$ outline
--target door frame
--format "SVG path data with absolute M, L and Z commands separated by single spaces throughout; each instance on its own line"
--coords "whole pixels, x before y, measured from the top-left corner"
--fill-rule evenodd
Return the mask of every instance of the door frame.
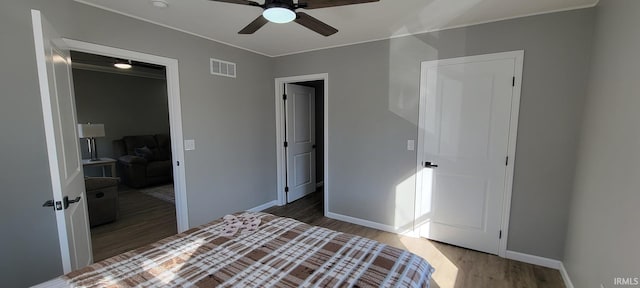
M 324 114 L 323 126 L 324 144 L 324 169 L 323 173 L 324 207 L 324 215 L 327 215 L 328 209 L 329 190 L 328 159 L 328 83 L 329 80 L 328 73 L 321 73 L 319 74 L 302 75 L 277 78 L 275 80 L 275 110 L 276 132 L 277 180 L 277 201 L 279 206 L 286 205 L 286 197 L 284 189 L 285 185 L 285 163 L 285 151 L 283 143 L 284 136 L 284 119 L 285 112 L 282 103 L 282 96 L 284 93 L 284 85 L 300 82 L 323 80 L 324 85 L 323 106 Z M 320 160 L 316 156 L 316 161 Z
M 479 55 L 467 56 L 455 58 L 426 61 L 421 62 L 419 111 L 418 130 L 418 144 L 416 164 L 416 171 L 421 171 L 422 167 L 422 160 L 424 156 L 424 132 L 425 128 L 423 125 L 426 109 L 425 105 L 423 105 L 426 101 L 426 80 L 424 76 L 427 67 L 458 64 L 506 59 L 514 59 L 514 72 L 515 81 L 513 89 L 510 118 L 507 155 L 508 161 L 504 186 L 505 192 L 503 199 L 502 216 L 500 228 L 502 232 L 502 236 L 499 240 L 498 256 L 502 257 L 506 257 L 507 246 L 509 230 L 509 222 L 511 203 L 514 171 L 516 158 L 516 145 L 520 103 L 524 50 Z M 422 187 L 422 173 L 417 173 L 416 178 L 416 203 L 415 210 L 416 216 L 420 210 L 419 206 Z M 414 222 L 414 232 L 418 233 L 417 223 Z
M 177 229 L 178 233 L 185 232 L 188 228 L 188 211 L 186 189 L 186 180 L 183 141 L 182 120 L 181 111 L 179 81 L 179 72 L 178 61 L 175 59 L 106 46 L 71 39 L 63 38 L 70 50 L 132 60 L 142 62 L 165 66 L 168 98 L 170 129 L 172 152 L 174 183 Z

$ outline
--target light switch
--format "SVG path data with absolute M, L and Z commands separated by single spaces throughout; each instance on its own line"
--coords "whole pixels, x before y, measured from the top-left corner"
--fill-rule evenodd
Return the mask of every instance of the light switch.
M 407 143 L 407 150 L 412 151 L 415 149 L 415 144 L 414 140 L 408 140 Z
M 195 150 L 195 140 L 191 139 L 187 140 L 184 140 L 184 148 L 186 151 Z

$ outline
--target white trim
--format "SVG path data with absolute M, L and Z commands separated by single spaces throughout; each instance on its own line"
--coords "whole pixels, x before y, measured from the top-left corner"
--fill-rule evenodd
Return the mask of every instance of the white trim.
M 522 262 L 526 263 L 540 266 L 554 269 L 558 270 L 562 267 L 562 262 L 558 260 L 537 256 L 518 252 L 507 250 L 505 254 L 505 258 Z
M 329 213 L 325 213 L 325 217 L 354 224 L 371 228 L 402 235 L 404 236 L 417 237 L 414 232 L 412 227 L 408 228 L 397 227 L 380 223 L 353 217 L 331 212 L 327 212 Z
M 172 156 L 173 160 L 180 163 L 180 165 L 173 165 L 174 182 L 176 201 L 177 230 L 179 233 L 185 231 L 189 228 L 185 167 L 183 141 L 182 120 L 181 111 L 179 81 L 179 72 L 178 61 L 175 59 L 138 52 L 89 43 L 70 39 L 64 39 L 65 43 L 73 50 L 113 57 L 122 58 L 143 62 L 165 66 L 166 72 L 170 125 Z
M 503 237 L 499 240 L 499 250 L 498 255 L 502 257 L 506 257 L 509 231 L 510 213 L 513 185 L 514 172 L 516 159 L 516 145 L 520 106 L 521 90 L 523 79 L 522 74 L 523 70 L 524 50 L 520 50 L 518 51 L 499 53 L 503 55 L 509 55 L 515 58 L 514 68 L 515 84 L 513 88 L 513 92 L 511 112 L 509 134 L 508 154 L 507 154 L 509 161 L 506 169 L 505 192 L 503 201 L 502 222 L 501 228 Z
M 595 7 L 600 1 L 596 0 L 595 3 L 565 8 L 544 11 L 524 14 L 513 16 L 494 19 L 463 24 L 432 29 L 426 29 L 410 33 L 405 33 L 373 39 L 329 46 L 273 55 L 260 52 L 247 48 L 232 44 L 199 34 L 158 22 L 117 10 L 83 0 L 73 0 L 75 1 L 90 6 L 146 22 L 198 37 L 215 42 L 265 56 L 273 58 L 298 54 L 321 50 L 348 46 L 397 38 L 433 32 L 437 32 L 447 30 L 472 26 L 526 17 L 554 13 Z
M 420 31 L 409 33 L 404 33 L 390 36 L 355 42 L 310 49 L 294 52 L 280 54 L 273 56 L 265 55 L 274 58 L 293 55 L 322 50 L 342 47 L 367 43 L 387 40 L 404 37 L 428 33 L 437 32 L 448 30 L 468 27 L 496 22 L 521 18 L 546 14 L 589 8 L 594 7 L 598 4 L 599 0 L 597 0 L 596 3 L 566 8 L 525 14 L 514 16 L 475 22 L 432 29 L 425 29 Z
M 286 196 L 284 190 L 285 185 L 284 156 L 284 149 L 283 145 L 284 133 L 283 129 L 284 125 L 284 111 L 282 103 L 283 88 L 284 84 L 290 83 L 322 80 L 324 84 L 324 93 L 323 97 L 324 105 L 324 157 L 324 190 L 324 215 L 327 215 L 329 203 L 329 190 L 328 157 L 328 116 L 329 80 L 328 73 L 323 73 L 319 74 L 315 74 L 276 78 L 275 81 L 275 100 L 276 142 L 277 168 L 276 166 L 277 178 L 277 185 L 278 205 L 282 206 L 286 204 Z
M 500 228 L 502 231 L 502 238 L 498 240 L 498 255 L 501 257 L 506 257 L 508 238 L 509 224 L 514 170 L 516 158 L 516 146 L 521 90 L 524 50 L 478 55 L 429 61 L 425 61 L 421 63 L 421 75 L 427 66 L 447 65 L 471 62 L 496 60 L 501 59 L 514 59 L 514 75 L 516 79 L 513 89 L 511 108 L 507 155 L 509 160 L 506 170 L 505 181 L 505 192 L 502 204 L 502 216 Z M 421 163 L 423 158 L 424 152 L 423 146 L 424 140 L 423 124 L 426 111 L 422 104 L 426 102 L 426 92 L 424 88 L 426 84 L 425 79 L 421 76 L 420 83 L 420 96 L 418 134 L 418 147 L 416 163 L 416 171 L 421 171 Z M 420 215 L 421 192 L 422 188 L 422 174 L 417 172 L 416 179 L 416 194 L 414 212 L 414 220 L 416 215 Z M 419 226 L 416 222 L 414 229 Z
M 247 210 L 247 211 L 252 212 L 259 212 L 272 207 L 275 206 L 277 206 L 278 202 L 277 200 L 274 200 L 263 204 Z
M 563 263 L 561 261 L 559 270 L 565 284 L 566 288 L 574 288 L 574 286 L 569 276 L 568 272 L 565 267 Z

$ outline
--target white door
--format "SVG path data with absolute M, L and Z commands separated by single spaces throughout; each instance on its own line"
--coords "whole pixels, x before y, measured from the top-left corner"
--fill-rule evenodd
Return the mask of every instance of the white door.
M 51 173 L 54 206 L 58 229 L 63 265 L 63 269 L 65 273 L 81 268 L 92 263 L 92 255 L 83 172 L 80 160 L 79 142 L 76 129 L 76 117 L 69 50 L 65 46 L 61 38 L 37 10 L 32 10 L 32 18 L 39 83 L 43 110 L 49 164 Z
M 424 62 L 422 66 L 421 85 L 420 139 L 422 148 L 419 152 L 419 168 L 416 223 L 423 237 L 497 255 L 499 250 L 507 174 L 507 160 L 511 122 L 512 98 L 514 92 L 516 61 L 514 57 L 499 57 L 489 55 Z
M 285 90 L 286 98 L 286 128 L 285 134 L 287 145 L 286 149 L 287 165 L 287 170 L 286 181 L 288 189 L 287 198 L 288 203 L 296 200 L 316 190 L 316 164 L 315 141 L 315 88 L 291 84 L 286 84 Z

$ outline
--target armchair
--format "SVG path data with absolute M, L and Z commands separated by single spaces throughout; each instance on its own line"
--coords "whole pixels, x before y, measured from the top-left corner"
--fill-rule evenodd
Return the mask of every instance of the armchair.
M 170 141 L 169 135 L 161 134 L 153 135 L 126 136 L 119 140 L 113 141 L 115 154 L 118 158 L 117 166 L 122 179 L 123 183 L 130 187 L 139 188 L 171 182 L 173 180 Z

